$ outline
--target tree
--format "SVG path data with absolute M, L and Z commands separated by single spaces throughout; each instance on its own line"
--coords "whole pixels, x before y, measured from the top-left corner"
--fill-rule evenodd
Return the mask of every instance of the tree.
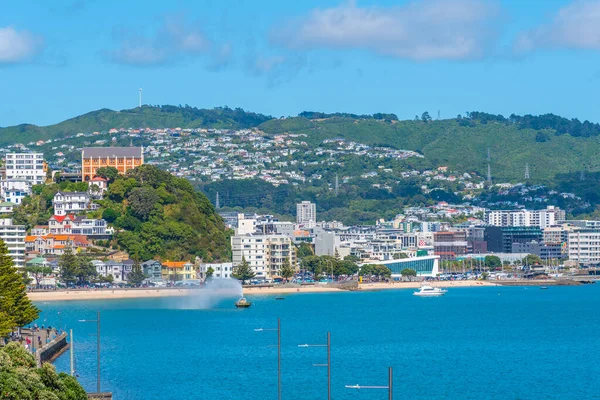
M 9 254 L 5 243 L 0 240 L 0 313 L 7 314 L 7 323 L 1 324 L 4 330 L 8 324 L 14 327 L 21 327 L 37 319 L 39 315 L 39 311 L 35 305 L 27 298 L 26 287 L 18 270 L 14 267 L 12 258 Z
M 348 255 L 343 258 L 344 261 L 350 261 L 355 263 L 361 260 L 360 259 L 360 258 L 354 255 Z
M 251 279 L 255 277 L 255 273 L 249 265 L 243 255 L 241 263 L 238 266 L 234 268 L 234 272 L 232 274 L 233 277 L 237 279 L 242 281 L 242 284 L 245 284 L 246 281 Z
M 374 275 L 378 277 L 379 279 L 386 278 L 390 278 L 391 276 L 391 271 L 387 266 L 383 265 L 374 265 Z
M 407 253 L 401 252 L 397 253 L 394 253 L 393 255 L 393 259 L 397 260 L 400 259 L 405 259 L 410 257 L 406 254 Z
M 401 274 L 404 279 L 406 277 L 410 280 L 408 281 L 412 281 L 412 278 L 417 276 L 417 274 L 415 270 L 414 269 L 404 268 L 401 272 Z
M 421 119 L 422 121 L 427 123 L 428 122 L 432 120 L 432 119 L 428 112 L 427 111 L 422 114 Z
M 295 271 L 294 270 L 291 265 L 288 258 L 286 258 L 283 263 L 282 266 L 280 273 L 282 278 L 284 278 L 286 282 L 293 276 Z
M 60 269 L 60 280 L 66 284 L 66 285 L 73 284 L 77 281 L 77 277 L 78 261 L 76 256 L 73 252 L 71 246 L 66 246 L 64 251 L 62 255 L 60 256 L 58 264 Z
M 302 242 L 298 248 L 297 251 L 297 255 L 299 259 L 302 259 L 309 256 L 314 256 L 314 252 L 312 246 L 306 242 Z
M 40 282 L 45 276 L 50 274 L 52 273 L 52 269 L 51 267 L 47 267 L 34 265 L 35 266 L 26 266 L 25 271 L 29 274 L 35 279 L 36 283 L 36 287 L 39 287 L 40 283 Z
M 487 255 L 489 256 L 485 256 L 484 263 L 485 266 L 490 270 L 496 270 L 496 269 L 501 267 L 502 263 L 501 259 L 497 256 L 491 255 Z
M 76 257 L 76 266 L 75 275 L 77 279 L 79 285 L 84 285 L 88 283 L 97 275 L 97 271 L 95 267 L 87 257 Z
M 143 221 L 147 220 L 161 198 L 156 193 L 154 189 L 147 187 L 142 187 L 133 189 L 127 199 L 129 206 L 132 215 Z
M 208 279 L 213 277 L 215 271 L 214 270 L 212 267 L 208 267 L 205 274 L 205 278 Z
M 362 265 L 359 270 L 359 276 L 370 276 L 375 275 L 374 270 L 374 268 L 375 266 L 371 264 L 364 264 L 366 265 Z
M 140 264 L 139 261 L 136 260 L 132 268 L 132 271 L 128 274 L 127 279 L 130 284 L 134 286 L 140 286 L 146 278 L 146 277 Z
M 108 180 L 109 184 L 115 181 L 119 175 L 119 171 L 116 168 L 112 167 L 101 167 L 103 168 L 98 168 L 96 172 L 96 176 L 101 177 Z
M 542 259 L 538 256 L 534 254 L 528 254 L 527 256 L 523 258 L 522 263 L 524 265 L 538 265 L 542 264 Z

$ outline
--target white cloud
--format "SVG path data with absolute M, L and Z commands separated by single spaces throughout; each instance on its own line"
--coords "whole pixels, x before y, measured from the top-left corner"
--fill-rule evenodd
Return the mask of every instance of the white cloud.
M 139 66 L 147 66 L 172 63 L 187 57 L 196 57 L 210 52 L 213 45 L 200 29 L 188 26 L 182 18 L 168 17 L 164 23 L 153 35 L 147 36 L 135 35 L 128 31 L 119 31 L 117 35 L 119 42 L 118 48 L 108 53 L 110 59 L 117 63 Z
M 342 49 L 361 49 L 385 55 L 415 60 L 447 59 L 458 60 L 482 57 L 486 52 L 488 44 L 495 38 L 496 18 L 499 14 L 499 10 L 494 1 L 474 0 L 423 0 L 396 7 L 360 7 L 351 2 L 333 8 L 315 9 L 305 16 L 275 28 L 271 35 L 271 42 L 295 49 L 327 48 Z
M 515 50 L 522 52 L 526 52 L 539 48 L 559 48 L 600 50 L 600 0 L 585 0 L 583 1 L 576 1 L 560 9 L 552 18 L 551 22 L 540 26 L 530 31 L 522 33 L 518 38 L 515 44 Z
M 0 64 L 12 64 L 27 61 L 33 58 L 42 48 L 42 39 L 36 36 L 27 31 L 18 31 L 12 27 L 0 27 Z

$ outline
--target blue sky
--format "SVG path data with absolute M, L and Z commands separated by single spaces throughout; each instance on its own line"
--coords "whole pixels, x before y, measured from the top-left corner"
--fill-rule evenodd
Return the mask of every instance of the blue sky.
M 506 114 L 553 113 L 583 120 L 600 121 L 600 0 L 363 0 L 349 1 L 213 0 L 129 1 L 53 0 L 0 0 L 0 127 L 27 122 L 45 125 L 100 108 L 123 109 L 136 107 L 141 86 L 146 104 L 184 104 L 209 108 L 226 105 L 277 116 L 295 115 L 304 110 L 359 113 L 392 112 L 406 119 L 426 111 L 447 118 L 472 110 Z

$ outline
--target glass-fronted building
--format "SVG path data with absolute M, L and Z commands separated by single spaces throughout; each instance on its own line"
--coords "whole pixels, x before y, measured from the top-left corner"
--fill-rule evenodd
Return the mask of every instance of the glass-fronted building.
M 384 265 L 390 269 L 392 273 L 392 277 L 397 277 L 401 276 L 401 271 L 406 268 L 416 270 L 417 276 L 428 277 L 436 277 L 439 273 L 439 256 L 421 256 L 423 257 L 418 257 L 394 260 L 369 262 L 367 264 Z

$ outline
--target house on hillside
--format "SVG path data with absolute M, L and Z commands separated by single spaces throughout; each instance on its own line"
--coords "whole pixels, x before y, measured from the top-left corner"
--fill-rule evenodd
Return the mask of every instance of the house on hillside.
M 62 192 L 58 191 L 53 199 L 54 214 L 58 216 L 63 216 L 69 214 L 77 214 L 86 211 L 90 206 L 90 195 L 86 192 Z

